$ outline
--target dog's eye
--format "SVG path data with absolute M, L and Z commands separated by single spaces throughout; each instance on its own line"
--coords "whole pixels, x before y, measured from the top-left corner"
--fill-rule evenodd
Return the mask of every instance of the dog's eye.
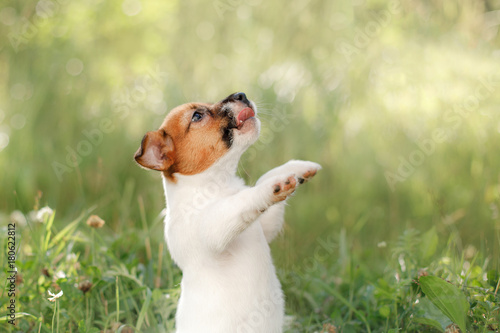
M 193 122 L 197 122 L 201 120 L 203 118 L 203 114 L 198 112 L 195 112 L 192 117 L 191 121 Z

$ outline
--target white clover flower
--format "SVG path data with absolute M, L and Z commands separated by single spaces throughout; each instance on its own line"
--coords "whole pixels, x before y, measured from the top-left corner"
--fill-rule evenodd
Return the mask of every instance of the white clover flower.
M 66 278 L 66 274 L 62 271 L 57 271 L 54 275 L 55 280 L 60 279 Z
M 27 223 L 26 218 L 22 212 L 18 210 L 14 210 L 10 215 L 10 219 L 13 223 L 17 223 L 21 226 L 25 226 Z
M 48 300 L 52 302 L 56 301 L 56 300 L 62 296 L 63 296 L 63 292 L 62 290 L 57 294 L 55 294 L 50 291 L 48 291 L 49 295 L 53 297 L 49 297 Z
M 52 215 L 53 214 L 53 210 L 49 207 L 47 205 L 36 212 L 36 215 L 35 220 L 39 222 L 43 223 L 47 217 Z

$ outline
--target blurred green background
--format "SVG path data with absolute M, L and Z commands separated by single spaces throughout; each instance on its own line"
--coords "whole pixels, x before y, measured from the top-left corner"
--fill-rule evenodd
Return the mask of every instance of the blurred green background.
M 158 127 L 169 109 L 189 101 L 217 101 L 239 90 L 258 104 L 263 125 L 261 140 L 243 157 L 238 173 L 252 184 L 264 172 L 293 158 L 320 162 L 324 170 L 289 202 L 285 234 L 272 245 L 277 267 L 285 270 L 311 256 L 321 237 L 342 233 L 350 235 L 349 250 L 373 269 L 382 271 L 385 264 L 378 245 L 394 241 L 409 228 L 425 231 L 435 225 L 443 247 L 449 233 L 459 232 L 464 247 L 470 243 L 498 263 L 499 252 L 500 158 L 500 1 L 364 1 L 272 1 L 252 0 L 180 1 L 98 0 L 76 1 L 3 1 L 0 10 L 0 211 L 6 215 L 17 209 L 27 214 L 37 203 L 57 209 L 58 223 L 71 220 L 90 207 L 107 222 L 104 232 L 117 234 L 140 227 L 138 198 L 143 199 L 148 222 L 154 219 L 165 206 L 159 174 L 138 168 L 132 158 L 145 132 Z

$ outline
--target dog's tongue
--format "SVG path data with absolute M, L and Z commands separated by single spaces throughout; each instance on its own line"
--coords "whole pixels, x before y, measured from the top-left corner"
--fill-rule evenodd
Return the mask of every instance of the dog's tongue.
M 250 118 L 255 116 L 255 113 L 253 109 L 248 107 L 240 111 L 237 117 L 237 120 L 238 128 L 240 128 L 246 120 Z

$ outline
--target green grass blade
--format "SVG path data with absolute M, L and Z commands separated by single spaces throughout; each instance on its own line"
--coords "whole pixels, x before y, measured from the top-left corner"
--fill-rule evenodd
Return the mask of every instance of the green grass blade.
M 55 209 L 52 214 L 48 217 L 48 220 L 46 224 L 46 230 L 47 232 L 50 231 L 51 228 L 53 224 L 56 213 Z
M 58 233 L 52 239 L 48 245 L 47 249 L 51 248 L 67 235 L 73 233 L 76 228 L 78 224 L 82 219 L 84 215 L 85 214 L 81 214 L 79 217 L 69 224 Z
M 323 281 L 318 279 L 315 279 L 325 290 L 342 302 L 345 305 L 361 319 L 361 321 L 365 324 L 367 332 L 370 333 L 371 331 L 370 326 L 365 316 L 359 311 L 345 298 L 338 292 L 333 288 Z
M 119 278 L 120 277 L 116 276 L 116 320 L 117 324 L 119 322 L 120 306 L 119 288 Z
M 48 220 L 46 224 L 46 231 L 45 238 L 43 244 L 43 252 L 41 253 L 45 253 L 47 250 L 51 235 L 51 228 L 53 224 L 56 212 L 57 211 L 53 211 L 52 215 L 48 218 Z
M 23 312 L 20 312 L 15 314 L 16 319 L 24 317 L 30 317 L 35 319 L 38 321 L 41 319 L 31 314 Z M 0 322 L 6 322 L 11 319 L 10 318 L 9 316 L 2 316 L 4 317 L 0 317 Z
M 141 331 L 141 327 L 143 323 L 145 317 L 151 300 L 152 294 L 150 290 L 148 288 L 146 291 L 147 296 L 139 314 L 138 320 L 136 326 L 136 330 L 140 332 Z

